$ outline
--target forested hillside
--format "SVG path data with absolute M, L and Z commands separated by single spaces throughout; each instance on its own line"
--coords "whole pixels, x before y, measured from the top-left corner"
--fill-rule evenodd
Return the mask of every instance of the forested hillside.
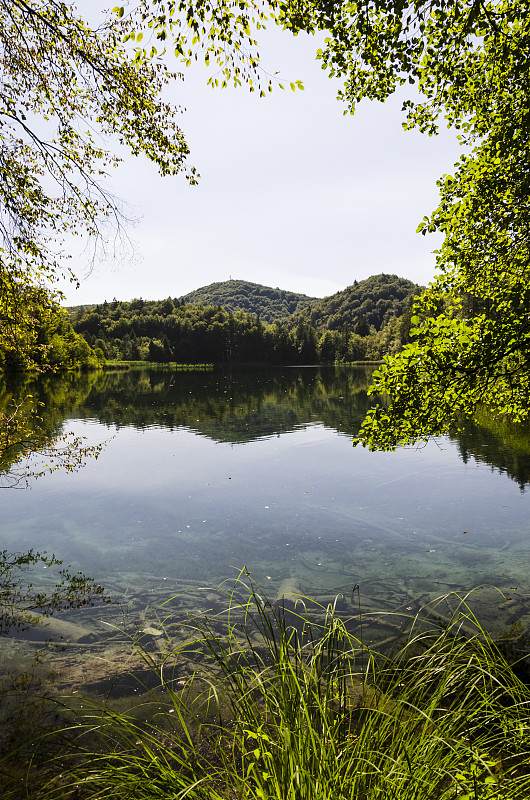
M 228 281 L 213 283 L 189 293 L 182 298 L 185 302 L 194 305 L 220 305 L 225 309 L 233 312 L 240 310 L 259 316 L 264 322 L 272 323 L 276 320 L 282 319 L 302 310 L 318 300 L 309 296 L 266 286 L 242 280 L 228 280 Z
M 422 288 L 406 279 L 401 278 L 396 275 L 382 273 L 358 282 L 330 296 L 316 301 L 293 316 L 291 324 L 296 325 L 301 320 L 308 322 L 320 333 L 325 330 L 337 331 L 345 329 L 366 336 L 372 326 L 378 332 L 394 318 L 399 318 L 409 310 L 412 299 Z
M 263 306 L 255 305 L 259 313 L 248 313 L 239 309 L 234 312 L 219 305 L 192 305 L 176 298 L 159 301 L 134 300 L 130 302 L 111 301 L 95 306 L 79 307 L 70 310 L 73 326 L 100 355 L 108 359 L 141 360 L 155 362 L 206 363 L 237 362 L 306 363 L 329 363 L 337 361 L 378 360 L 387 354 L 397 352 L 407 340 L 410 323 L 410 301 L 416 287 L 409 281 L 393 276 L 381 275 L 368 279 L 296 313 L 270 324 L 263 321 Z M 257 288 L 254 298 L 265 297 L 268 288 L 246 283 Z M 233 281 L 223 284 L 211 284 L 228 290 L 230 283 L 238 287 L 246 282 Z

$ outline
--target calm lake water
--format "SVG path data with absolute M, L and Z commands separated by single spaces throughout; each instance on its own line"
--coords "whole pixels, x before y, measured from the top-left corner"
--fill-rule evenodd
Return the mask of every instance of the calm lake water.
M 104 584 L 117 603 L 71 614 L 66 619 L 80 626 L 76 649 L 63 657 L 72 669 L 81 652 L 112 660 L 120 651 L 108 624 L 128 629 L 166 616 L 155 608 L 174 594 L 187 591 L 179 610 L 215 608 L 215 586 L 235 579 L 242 567 L 272 600 L 287 586 L 322 601 L 339 592 L 349 604 L 353 585 L 360 585 L 361 600 L 368 607 L 413 609 L 444 592 L 467 590 L 482 584 L 499 587 L 510 599 L 486 588 L 477 601 L 488 626 L 498 633 L 513 624 L 530 628 L 530 494 L 525 488 L 530 479 L 530 437 L 524 432 L 499 426 L 486 418 L 462 435 L 391 453 L 371 453 L 351 443 L 371 400 L 366 394 L 371 368 L 295 368 L 183 372 L 144 370 L 55 379 L 38 388 L 56 424 L 87 437 L 89 443 L 107 442 L 101 456 L 73 475 L 57 472 L 35 481 L 28 490 L 4 490 L 1 495 L 0 548 L 9 550 L 44 549 Z M 9 640 L 9 658 L 14 658 L 16 640 Z

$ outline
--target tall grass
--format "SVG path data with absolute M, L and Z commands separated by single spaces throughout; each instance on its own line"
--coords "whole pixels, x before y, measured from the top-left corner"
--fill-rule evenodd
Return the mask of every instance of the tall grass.
M 109 704 L 78 708 L 73 725 L 63 732 L 69 748 L 62 750 L 44 787 L 31 797 L 156 800 L 388 800 L 523 798 L 530 796 L 530 691 L 514 674 L 471 611 L 468 597 L 457 597 L 458 605 L 451 618 L 442 623 L 438 616 L 443 598 L 403 621 L 403 633 L 386 654 L 367 647 L 356 634 L 360 630 L 358 618 L 351 622 L 340 618 L 334 605 L 325 608 L 306 599 L 269 604 L 252 584 L 245 599 L 231 592 L 224 613 L 189 621 L 190 641 L 156 656 L 139 646 L 144 660 L 159 676 L 158 687 L 144 693 L 143 705 L 121 714 Z M 196 663 L 195 674 L 184 681 L 182 668 L 190 659 Z

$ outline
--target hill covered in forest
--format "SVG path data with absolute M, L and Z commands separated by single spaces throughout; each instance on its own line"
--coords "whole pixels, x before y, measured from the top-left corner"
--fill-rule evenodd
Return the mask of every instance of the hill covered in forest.
M 152 301 L 137 299 L 127 302 L 115 300 L 94 306 L 80 306 L 69 310 L 73 327 L 102 358 L 187 363 L 210 363 L 257 362 L 302 364 L 313 363 L 329 363 L 381 359 L 384 355 L 397 352 L 408 340 L 412 298 L 421 288 L 399 276 L 381 274 L 356 283 L 344 290 L 321 300 L 243 281 L 228 281 L 204 287 L 181 298 Z
M 373 328 L 378 332 L 394 318 L 400 318 L 409 310 L 412 298 L 421 291 L 422 287 L 396 275 L 382 273 L 354 283 L 345 289 L 325 298 L 315 301 L 309 306 L 299 310 L 292 315 L 290 324 L 295 326 L 301 321 L 309 323 L 320 333 L 326 330 L 334 331 L 347 330 L 365 335 Z
M 310 324 L 317 332 L 347 330 L 365 335 L 372 329 L 379 331 L 393 318 L 399 318 L 409 309 L 412 299 L 422 288 L 411 281 L 393 274 L 382 273 L 354 283 L 343 290 L 324 298 L 316 298 L 241 280 L 230 280 L 211 284 L 184 295 L 180 300 L 192 305 L 219 306 L 228 311 L 241 311 L 259 316 L 262 321 L 270 323 L 280 321 L 290 327 L 295 327 L 301 322 Z
M 229 311 L 234 312 L 239 310 L 259 316 L 264 322 L 272 323 L 277 320 L 285 318 L 313 304 L 319 299 L 302 294 L 270 287 L 242 280 L 231 280 L 214 283 L 191 292 L 179 298 L 190 305 L 220 306 Z

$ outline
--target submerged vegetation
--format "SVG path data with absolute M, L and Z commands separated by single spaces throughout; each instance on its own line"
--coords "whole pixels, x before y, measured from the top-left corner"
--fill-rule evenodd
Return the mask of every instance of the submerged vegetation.
M 31 797 L 57 800 L 90 798 L 123 799 L 195 798 L 199 800 L 371 800 L 393 798 L 404 800 L 485 800 L 489 798 L 523 798 L 530 789 L 530 689 L 520 681 L 473 614 L 470 595 L 447 595 L 420 609 L 416 615 L 391 615 L 401 626 L 401 633 L 385 647 L 367 644 L 362 608 L 352 594 L 351 618 L 340 617 L 333 602 L 325 607 L 289 593 L 270 603 L 252 584 L 246 586 L 240 581 L 224 595 L 228 604 L 207 616 L 187 619 L 185 643 L 167 638 L 162 649 L 150 647 L 146 628 L 140 630 L 134 644 L 152 678 L 138 680 L 137 689 L 143 694 L 129 710 L 109 695 L 106 702 L 59 700 L 66 720 L 61 733 L 42 738 L 38 752 L 33 748 L 28 790 Z

